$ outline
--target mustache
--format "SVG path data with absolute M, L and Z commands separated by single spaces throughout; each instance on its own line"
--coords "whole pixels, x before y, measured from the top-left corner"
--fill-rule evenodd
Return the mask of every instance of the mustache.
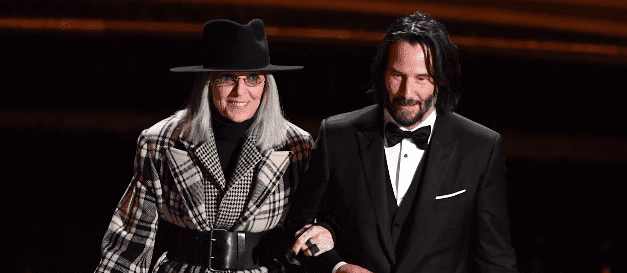
M 422 104 L 422 101 L 420 100 L 409 99 L 399 98 L 395 98 L 392 100 L 392 104 L 406 106 L 410 106 Z

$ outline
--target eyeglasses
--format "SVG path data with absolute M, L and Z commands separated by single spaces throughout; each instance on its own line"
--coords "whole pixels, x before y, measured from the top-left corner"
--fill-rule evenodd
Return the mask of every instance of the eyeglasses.
M 257 87 L 265 81 L 265 76 L 261 74 L 252 73 L 245 76 L 238 77 L 232 74 L 226 74 L 222 75 L 216 79 L 215 78 L 215 83 L 220 87 L 229 87 L 234 86 L 236 82 L 238 82 L 241 77 L 243 77 L 244 82 L 246 86 L 253 87 Z

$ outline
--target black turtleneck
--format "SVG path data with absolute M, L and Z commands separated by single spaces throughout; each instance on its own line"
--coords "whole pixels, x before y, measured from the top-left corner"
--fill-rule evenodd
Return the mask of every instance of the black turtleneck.
M 212 125 L 212 129 L 214 134 L 216 147 L 226 182 L 228 183 L 235 168 L 239 154 L 246 139 L 246 132 L 253 122 L 254 118 L 238 123 L 224 117 L 219 113 L 212 109 L 211 119 Z

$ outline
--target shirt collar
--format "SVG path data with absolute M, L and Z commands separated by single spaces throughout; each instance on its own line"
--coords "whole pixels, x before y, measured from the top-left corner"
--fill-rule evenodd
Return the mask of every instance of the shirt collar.
M 437 108 L 436 110 L 434 106 L 434 109 L 425 120 L 422 121 L 418 126 L 411 130 L 410 130 L 405 127 L 401 126 L 392 118 L 387 109 L 387 108 L 384 107 L 384 124 L 391 122 L 397 125 L 401 130 L 406 131 L 414 131 L 422 127 L 427 126 L 431 126 L 431 133 L 428 140 L 428 143 L 430 143 L 431 135 L 432 137 L 437 114 Z

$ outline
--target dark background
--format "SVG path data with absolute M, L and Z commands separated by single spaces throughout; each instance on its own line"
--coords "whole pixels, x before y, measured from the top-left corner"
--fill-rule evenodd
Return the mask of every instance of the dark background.
M 0 257 L 0 272 L 93 272 L 100 258 L 100 243 L 115 208 L 131 178 L 137 138 L 142 130 L 182 108 L 187 101 L 193 75 L 169 73 L 171 67 L 200 64 L 200 27 L 205 20 L 227 18 L 243 23 L 253 18 L 265 19 L 266 25 L 333 28 L 333 22 L 346 22 L 346 29 L 362 22 L 368 28 L 382 32 L 391 22 L 393 15 L 360 20 L 354 15 L 309 12 L 304 20 L 286 19 L 284 10 L 234 12 L 229 6 L 217 6 L 232 13 L 196 15 L 194 9 L 179 3 L 179 8 L 195 16 L 184 20 L 199 22 L 198 34 L 140 31 L 97 31 L 10 27 L 0 27 L 3 73 L 0 106 L 0 149 L 4 158 L 2 166 L 2 223 Z M 617 254 L 625 250 L 625 242 L 619 233 L 625 230 L 622 195 L 627 146 L 624 124 L 624 76 L 627 71 L 626 54 L 586 54 L 459 45 L 465 91 L 457 112 L 502 133 L 505 139 L 504 150 L 507 159 L 509 207 L 512 238 L 521 272 L 625 272 L 625 260 Z M 364 92 L 369 88 L 369 66 L 376 50 L 376 42 L 269 36 L 272 64 L 305 65 L 304 71 L 275 73 L 284 111 L 289 120 L 316 136 L 319 123 L 324 117 L 364 107 L 371 102 Z M 128 20 L 141 10 L 173 8 L 146 6 L 151 2 L 133 2 L 136 6 L 100 1 L 100 6 L 82 9 L 64 1 L 48 2 L 46 9 L 26 1 L 15 1 L 1 7 L 0 18 L 99 17 Z M 564 42 L 597 42 L 623 46 L 625 38 L 572 33 L 557 34 L 546 30 L 465 24 L 455 21 L 444 21 L 452 35 L 480 36 L 489 33 L 502 37 L 552 39 Z M 139 17 L 168 21 L 177 20 L 144 11 Z

